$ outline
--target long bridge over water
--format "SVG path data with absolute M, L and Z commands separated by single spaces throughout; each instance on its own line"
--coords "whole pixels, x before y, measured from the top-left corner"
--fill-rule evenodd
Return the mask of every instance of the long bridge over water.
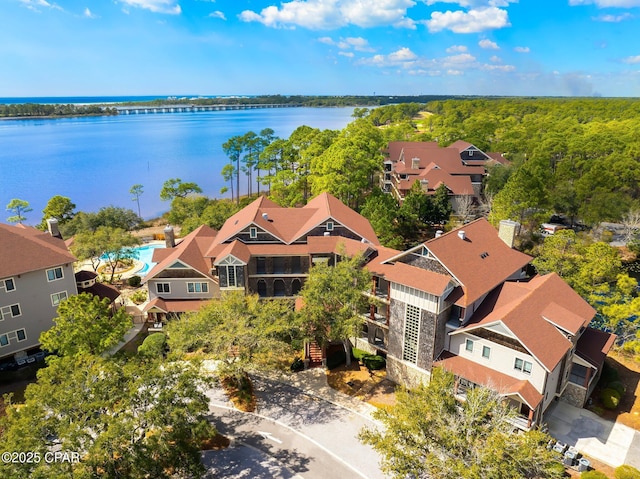
M 115 107 L 119 114 L 129 115 L 134 114 L 154 114 L 171 113 L 194 112 L 217 111 L 254 109 L 275 108 L 283 108 L 300 107 L 300 104 L 220 104 L 218 105 L 171 105 L 149 106 L 119 106 Z

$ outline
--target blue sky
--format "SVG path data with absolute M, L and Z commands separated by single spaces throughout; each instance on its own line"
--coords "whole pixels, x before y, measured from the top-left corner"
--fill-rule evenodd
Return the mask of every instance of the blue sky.
M 0 96 L 321 94 L 402 95 L 414 94 L 640 96 L 640 0 L 296 0 L 279 2 L 270 0 L 0 0 Z

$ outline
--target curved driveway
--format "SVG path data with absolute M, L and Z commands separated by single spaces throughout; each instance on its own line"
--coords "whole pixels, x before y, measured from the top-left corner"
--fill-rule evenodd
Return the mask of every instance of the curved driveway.
M 207 477 L 234 478 L 245 477 L 249 478 L 296 477 L 322 479 L 336 477 L 359 477 L 369 479 L 381 479 L 385 478 L 378 465 L 379 457 L 373 449 L 360 443 L 357 436 L 363 426 L 376 427 L 369 414 L 373 407 L 332 390 L 326 386 L 326 377 L 324 371 L 315 370 L 297 374 L 291 378 L 301 381 L 297 386 L 274 380 L 258 377 L 252 378 L 258 401 L 258 410 L 254 413 L 242 413 L 230 407 L 227 398 L 218 387 L 208 391 L 214 424 L 223 434 L 232 439 L 232 447 L 222 451 L 203 452 L 203 460 L 209 471 Z

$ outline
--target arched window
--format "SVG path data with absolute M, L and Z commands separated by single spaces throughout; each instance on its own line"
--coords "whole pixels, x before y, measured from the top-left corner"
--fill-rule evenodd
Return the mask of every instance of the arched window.
M 260 297 L 266 297 L 267 295 L 267 286 L 266 281 L 261 279 L 262 280 L 258 280 L 257 285 L 257 292 Z
M 296 295 L 300 292 L 301 288 L 301 282 L 300 280 L 296 278 L 297 279 L 293 279 L 292 284 L 292 295 Z
M 276 279 L 274 282 L 274 296 L 279 297 L 281 297 L 286 296 L 286 292 L 284 280 L 280 279 Z

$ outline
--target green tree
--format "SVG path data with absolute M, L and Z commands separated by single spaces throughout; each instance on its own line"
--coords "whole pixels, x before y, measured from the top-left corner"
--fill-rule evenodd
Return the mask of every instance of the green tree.
M 54 320 L 54 326 L 41 334 L 40 341 L 43 347 L 50 351 L 55 351 L 65 356 L 84 354 L 98 355 L 107 351 L 119 343 L 132 325 L 132 318 L 122 307 L 113 313 L 108 298 L 101 299 L 88 293 L 71 296 L 59 303 L 57 311 L 57 316 Z
M 409 391 L 403 389 L 397 390 L 397 402 L 393 407 L 376 410 L 373 416 L 383 423 L 384 429 L 364 429 L 360 435 L 361 440 L 382 455 L 382 470 L 394 478 L 419 477 L 430 477 L 442 479 L 483 479 L 562 478 L 565 471 L 554 452 L 546 449 L 549 436 L 538 430 L 515 432 L 511 421 L 517 414 L 498 395 L 482 387 L 468 389 L 465 402 L 458 402 L 454 396 L 454 376 L 437 368 L 432 371 L 430 383 Z
M 160 193 L 161 200 L 166 201 L 170 201 L 176 198 L 184 198 L 193 193 L 202 193 L 202 189 L 194 182 L 184 182 L 179 178 L 171 178 L 164 183 Z
M 330 267 L 326 262 L 315 264 L 311 269 L 300 294 L 304 305 L 300 311 L 301 323 L 307 339 L 313 340 L 321 347 L 325 347 L 332 341 L 341 341 L 344 347 L 348 364 L 350 364 L 351 350 L 349 338 L 358 335 L 364 321 L 360 313 L 369 303 L 369 300 L 363 293 L 371 288 L 371 277 L 368 271 L 362 267 L 362 256 L 357 256 L 350 258 L 343 253 L 335 265 Z
M 235 166 L 230 169 L 225 166 L 226 170 L 223 169 L 223 175 L 226 179 L 230 174 L 235 173 L 236 179 L 236 203 L 239 204 L 240 194 L 239 174 L 240 170 L 240 158 L 244 148 L 242 136 L 237 135 L 230 138 L 222 145 L 223 150 L 229 159 L 232 166 L 235 161 Z M 233 186 L 232 188 L 232 197 L 233 195 Z
M 107 265 L 111 272 L 109 282 L 113 282 L 113 278 L 118 267 L 123 261 L 136 259 L 138 255 L 137 251 L 133 247 L 140 244 L 140 240 L 121 228 L 116 228 L 101 226 L 96 231 L 87 231 L 77 234 L 73 243 L 71 249 L 74 254 L 80 260 L 91 260 L 95 271 L 100 260 L 104 261 Z
M 364 217 L 368 219 L 380 241 L 385 246 L 398 249 L 403 247 L 404 241 L 398 229 L 397 219 L 398 203 L 392 195 L 383 193 L 379 188 L 374 188 L 371 194 L 366 197 L 362 210 L 360 212 Z
M 131 187 L 130 191 L 129 191 L 132 196 L 132 201 L 134 201 L 137 203 L 138 211 L 138 216 L 141 217 L 140 201 L 140 197 L 143 193 L 143 185 L 139 184 L 136 184 Z
M 59 195 L 55 195 L 50 199 L 45 207 L 42 211 L 43 215 L 39 228 L 43 230 L 47 230 L 47 220 L 51 218 L 57 219 L 60 227 L 72 220 L 75 215 L 75 211 L 76 205 L 71 202 L 70 198 Z
M 14 198 L 6 205 L 6 210 L 13 214 L 9 218 L 8 216 L 7 221 L 11 223 L 18 223 L 22 224 L 26 219 L 25 214 L 32 211 L 29 202 L 19 199 Z
M 33 478 L 38 479 L 88 478 L 144 478 L 199 477 L 205 472 L 200 460 L 200 442 L 216 433 L 207 420 L 208 400 L 202 391 L 207 383 L 196 368 L 188 363 L 146 362 L 119 362 L 99 356 L 81 355 L 51 359 L 47 368 L 38 371 L 38 381 L 26 388 L 24 404 L 9 405 L 0 425 L 4 431 L 0 438 L 2 451 L 32 451 L 40 455 L 40 461 L 0 464 L 0 475 L 7 479 Z M 47 461 L 44 455 L 54 450 L 66 451 L 79 454 L 73 462 Z
M 299 329 L 293 320 L 292 305 L 289 301 L 278 300 L 260 301 L 257 295 L 245 295 L 240 292 L 230 292 L 218 300 L 214 300 L 205 305 L 197 312 L 182 317 L 180 321 L 170 322 L 167 326 L 168 345 L 172 355 L 179 357 L 184 353 L 202 351 L 222 362 L 221 375 L 230 375 L 240 379 L 247 369 L 269 369 L 287 367 L 293 358 L 292 340 L 297 338 Z

